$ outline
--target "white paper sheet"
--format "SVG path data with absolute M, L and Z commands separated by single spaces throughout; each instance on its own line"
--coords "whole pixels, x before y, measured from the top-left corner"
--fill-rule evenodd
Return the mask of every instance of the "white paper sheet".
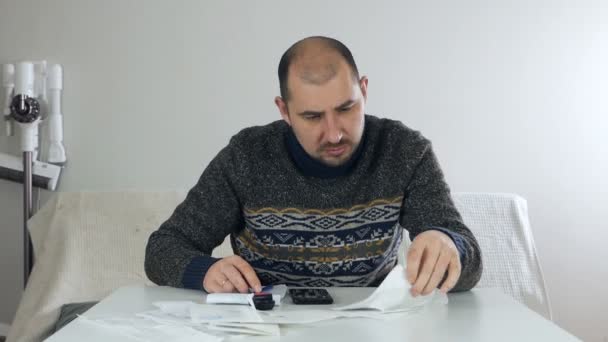
M 172 316 L 184 318 L 190 318 L 190 308 L 198 304 L 191 301 L 159 301 L 152 304 L 161 310 L 161 311 L 172 315 Z
M 80 318 L 92 324 L 103 327 L 119 334 L 143 341 L 163 341 L 167 340 L 183 342 L 197 341 L 204 338 L 213 341 L 221 341 L 223 336 L 280 336 L 280 324 L 307 324 L 345 317 L 354 317 L 382 319 L 393 313 L 414 312 L 433 302 L 447 304 L 447 296 L 436 290 L 432 295 L 413 297 L 410 293 L 410 286 L 405 277 L 405 271 L 399 264 L 387 276 L 380 286 L 367 298 L 356 303 L 331 309 L 312 309 L 296 306 L 279 307 L 268 311 L 260 311 L 249 305 L 231 305 L 203 304 L 190 301 L 164 301 L 152 303 L 159 310 L 151 310 L 128 316 L 97 319 L 92 319 L 82 316 Z M 250 300 L 253 294 L 249 294 L 246 299 Z
M 243 335 L 274 336 L 280 336 L 280 328 L 278 324 L 252 324 L 230 323 L 210 323 L 207 328 L 212 331 L 217 331 L 240 334 Z
M 253 323 L 264 323 L 264 320 L 259 316 L 258 311 L 248 306 L 234 305 L 215 305 L 202 304 L 198 305 L 194 305 L 190 306 L 190 318 L 193 323 L 213 323 L 230 322 Z
M 254 294 L 248 293 L 213 293 L 211 294 L 207 294 L 206 299 L 206 304 L 243 304 L 248 305 L 250 297 Z M 271 293 L 276 306 L 281 305 L 281 301 L 285 296 L 287 292 L 287 285 L 277 285 L 275 286 L 268 286 L 263 288 L 262 292 Z
M 278 324 L 305 324 L 342 317 L 352 317 L 354 314 L 345 314 L 335 311 L 319 309 L 313 310 L 294 308 L 287 310 L 280 310 L 260 311 L 256 310 L 250 306 L 234 305 L 198 304 L 190 302 L 184 302 L 181 308 L 176 301 L 168 305 L 165 303 L 154 303 L 154 305 L 160 308 L 160 313 L 156 312 L 156 318 L 163 313 L 170 317 L 181 314 L 187 309 L 190 314 L 186 317 L 191 323 L 198 324 L 204 324 L 211 323 L 215 324 L 226 323 L 237 323 L 250 324 L 255 323 Z M 151 312 L 153 316 L 155 312 Z
M 262 335 L 279 335 L 280 329 L 278 324 L 266 324 L 260 323 L 252 324 L 248 324 L 228 322 L 221 322 L 218 317 L 191 306 L 195 303 L 186 304 L 189 310 L 192 308 L 187 317 L 178 317 L 160 310 L 152 310 L 136 314 L 136 316 L 152 321 L 158 324 L 182 326 L 189 326 L 198 329 L 203 328 L 210 331 L 216 331 L 234 334 L 240 334 L 257 336 Z M 245 312 L 246 315 L 251 309 L 247 307 L 238 306 L 231 309 Z M 262 319 L 257 316 L 251 315 L 247 318 L 259 321 Z M 205 321 L 205 317 L 213 319 L 210 321 Z M 217 310 L 218 306 L 208 308 Z M 170 306 L 164 306 L 165 309 Z M 171 308 L 175 309 L 175 305 Z M 181 309 L 177 311 L 185 311 Z
M 413 297 L 410 292 L 411 285 L 406 279 L 405 269 L 401 265 L 397 265 L 387 276 L 377 289 L 367 298 L 356 303 L 336 308 L 333 310 L 376 310 L 382 312 L 388 312 L 407 311 L 422 307 L 433 300 L 442 303 L 447 304 L 448 300 L 447 295 L 435 289 L 431 295 Z
M 202 331 L 185 325 L 163 324 L 159 324 L 153 321 L 135 317 L 123 317 L 117 316 L 110 318 L 99 318 L 91 319 L 82 315 L 77 318 L 82 322 L 96 326 L 107 330 L 112 333 L 127 337 L 137 341 L 156 342 L 172 341 L 181 342 L 196 342 L 200 341 L 221 342 L 225 338 L 206 333 Z

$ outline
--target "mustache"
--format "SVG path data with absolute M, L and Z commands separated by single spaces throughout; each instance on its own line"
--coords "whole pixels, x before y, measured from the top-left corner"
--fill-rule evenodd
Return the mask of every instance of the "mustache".
M 345 146 L 352 146 L 352 142 L 348 141 L 350 140 L 344 139 L 346 140 L 343 140 L 339 143 L 338 144 L 328 143 L 321 145 L 321 150 L 332 149 L 339 148 Z

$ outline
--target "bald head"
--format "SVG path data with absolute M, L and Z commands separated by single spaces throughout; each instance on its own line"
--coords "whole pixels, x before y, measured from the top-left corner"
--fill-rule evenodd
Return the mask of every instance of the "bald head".
M 337 40 L 326 37 L 316 36 L 306 38 L 299 41 L 292 45 L 283 55 L 280 61 L 278 71 L 281 96 L 286 103 L 289 98 L 288 79 L 292 77 L 296 77 L 304 82 L 317 85 L 323 84 L 335 77 L 342 63 L 346 63 L 349 65 L 354 81 L 358 82 L 359 76 L 357 68 L 351 53 L 347 47 Z

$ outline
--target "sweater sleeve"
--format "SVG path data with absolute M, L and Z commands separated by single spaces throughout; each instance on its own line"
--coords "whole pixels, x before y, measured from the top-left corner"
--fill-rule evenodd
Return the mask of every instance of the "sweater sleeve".
M 405 190 L 404 201 L 400 218 L 400 224 L 407 229 L 412 240 L 419 234 L 427 230 L 441 228 L 440 230 L 447 234 L 452 238 L 457 237 L 457 246 L 459 250 L 462 269 L 460 277 L 452 291 L 461 291 L 468 290 L 475 286 L 481 277 L 482 267 L 481 252 L 477 240 L 464 223 L 452 200 L 449 188 L 445 180 L 438 161 L 431 147 L 431 143 L 427 140 L 420 159 Z
M 215 157 L 204 171 L 196 184 L 188 193 L 184 201 L 178 205 L 173 213 L 149 238 L 146 249 L 145 260 L 145 270 L 149 279 L 159 285 L 203 290 L 202 283 L 207 270 L 217 259 L 211 257 L 212 250 L 222 243 L 226 236 L 238 230 L 244 225 L 242 216 L 240 203 L 230 176 L 230 165 L 235 165 L 230 153 L 230 145 L 225 148 Z

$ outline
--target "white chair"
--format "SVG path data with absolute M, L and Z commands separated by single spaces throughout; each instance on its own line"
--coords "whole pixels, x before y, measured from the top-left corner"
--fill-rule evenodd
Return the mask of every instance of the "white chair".
M 552 313 L 538 257 L 535 248 L 533 236 L 530 227 L 526 200 L 516 194 L 487 193 L 453 193 L 453 199 L 465 223 L 477 239 L 482 252 L 483 272 L 480 280 L 476 287 L 481 288 L 491 287 L 500 289 L 506 294 L 512 297 L 548 319 L 552 319 Z M 405 230 L 399 258 L 399 263 L 405 266 L 405 252 L 410 244 L 409 235 Z
M 518 195 L 510 194 L 482 193 L 454 193 L 453 198 L 455 203 L 465 222 L 478 240 L 482 253 L 483 273 L 477 287 L 495 287 L 500 288 L 506 293 L 548 319 L 552 320 L 552 312 L 539 260 L 536 251 L 528 216 L 527 201 Z

